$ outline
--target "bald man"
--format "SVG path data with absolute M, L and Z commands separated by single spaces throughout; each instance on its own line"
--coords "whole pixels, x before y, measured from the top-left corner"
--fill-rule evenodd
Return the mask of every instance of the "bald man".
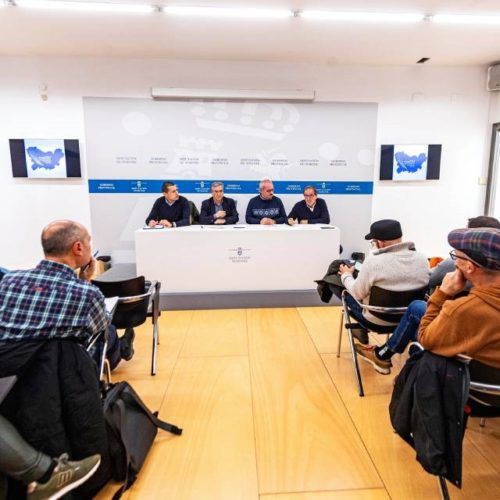
M 96 263 L 92 256 L 91 237 L 86 228 L 77 222 L 66 220 L 59 220 L 51 223 L 43 229 L 41 237 L 42 246 L 45 258 L 33 269 L 9 272 L 0 283 L 0 343 L 6 342 L 31 341 L 57 339 L 74 339 L 84 344 L 95 334 L 108 329 L 109 335 L 108 357 L 112 366 L 116 366 L 121 359 L 131 359 L 133 352 L 131 346 L 132 338 L 117 339 L 116 330 L 110 326 L 110 319 L 106 311 L 104 297 L 98 288 L 91 284 L 90 280 L 94 273 Z M 78 275 L 74 272 L 78 269 Z

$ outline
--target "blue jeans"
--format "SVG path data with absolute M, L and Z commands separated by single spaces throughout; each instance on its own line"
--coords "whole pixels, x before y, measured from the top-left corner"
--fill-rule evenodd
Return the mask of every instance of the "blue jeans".
M 393 333 L 388 340 L 387 345 L 391 351 L 398 353 L 403 353 L 409 343 L 417 340 L 417 334 L 421 319 L 425 313 L 427 304 L 425 301 L 420 300 L 416 300 L 411 302 Z

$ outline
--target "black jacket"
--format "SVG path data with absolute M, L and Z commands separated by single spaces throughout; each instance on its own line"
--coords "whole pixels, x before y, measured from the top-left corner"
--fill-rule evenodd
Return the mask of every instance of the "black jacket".
M 397 433 L 416 450 L 418 460 L 427 472 L 445 477 L 457 486 L 461 488 L 462 472 L 462 443 L 466 422 L 466 417 L 464 411 L 468 396 L 469 380 L 469 370 L 467 365 L 452 358 L 442 357 L 427 351 L 423 351 L 409 358 L 396 380 L 389 408 L 392 425 Z
M 308 208 L 305 199 L 295 204 L 288 216 L 288 219 L 298 219 L 299 221 L 303 220 L 307 220 L 309 224 L 330 224 L 330 217 L 325 199 L 317 198 L 313 211 Z
M 215 205 L 213 197 L 203 201 L 201 207 L 200 216 L 199 220 L 200 224 L 214 224 Z M 226 212 L 225 223 L 231 225 L 238 223 L 239 217 L 236 207 L 235 201 L 230 198 L 223 197 L 222 202 L 222 206 L 224 211 Z
M 66 451 L 72 459 L 81 459 L 92 454 L 100 453 L 102 457 L 101 466 L 93 477 L 72 493 L 75 498 L 91 498 L 110 478 L 109 460 L 107 446 L 107 440 L 96 368 L 95 364 L 82 346 L 72 340 L 51 340 L 49 341 L 23 341 L 0 344 L 0 377 L 16 374 L 19 379 L 0 407 L 0 413 L 10 420 L 30 445 L 52 457 L 57 457 Z M 23 498 L 26 490 L 25 486 L 12 482 L 9 486 L 9 498 Z

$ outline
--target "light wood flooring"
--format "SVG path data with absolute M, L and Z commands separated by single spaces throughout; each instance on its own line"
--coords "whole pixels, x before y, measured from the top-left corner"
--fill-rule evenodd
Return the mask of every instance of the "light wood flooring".
M 395 356 L 393 373 L 389 376 L 378 375 L 369 364 L 361 362 L 366 396 L 359 399 L 345 334 L 341 358 L 335 356 L 340 315 L 339 307 L 316 308 L 210 310 L 163 312 L 160 321 L 161 343 L 158 354 L 158 373 L 154 378 L 149 375 L 151 348 L 151 323 L 136 328 L 135 357 L 130 362 L 121 364 L 114 373 L 114 381 L 128 380 L 152 410 L 159 410 L 161 418 L 184 428 L 184 434 L 179 437 L 160 431 L 137 481 L 123 499 L 220 499 L 301 500 L 440 499 L 436 478 L 427 474 L 416 461 L 414 451 L 393 432 L 389 420 L 388 407 L 394 376 L 399 370 L 402 360 Z M 500 420 L 489 420 L 484 428 L 479 427 L 477 419 L 470 419 L 464 442 L 463 490 L 449 486 L 452 499 L 500 499 Z M 110 483 L 99 495 L 99 499 L 111 498 L 118 485 Z

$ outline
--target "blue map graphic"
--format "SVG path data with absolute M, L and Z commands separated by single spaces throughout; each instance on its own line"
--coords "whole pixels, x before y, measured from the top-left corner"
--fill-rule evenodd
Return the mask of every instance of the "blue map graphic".
M 26 151 L 30 158 L 32 162 L 31 168 L 34 170 L 41 168 L 48 170 L 52 170 L 58 166 L 61 159 L 64 158 L 64 154 L 60 148 L 55 149 L 55 151 L 48 151 L 46 152 L 41 150 L 37 147 L 29 147 Z
M 414 173 L 421 169 L 423 165 L 427 159 L 427 155 L 424 153 L 420 153 L 418 157 L 414 155 L 412 156 L 407 155 L 404 151 L 397 151 L 394 156 L 397 163 L 397 173 L 407 172 L 410 173 Z

